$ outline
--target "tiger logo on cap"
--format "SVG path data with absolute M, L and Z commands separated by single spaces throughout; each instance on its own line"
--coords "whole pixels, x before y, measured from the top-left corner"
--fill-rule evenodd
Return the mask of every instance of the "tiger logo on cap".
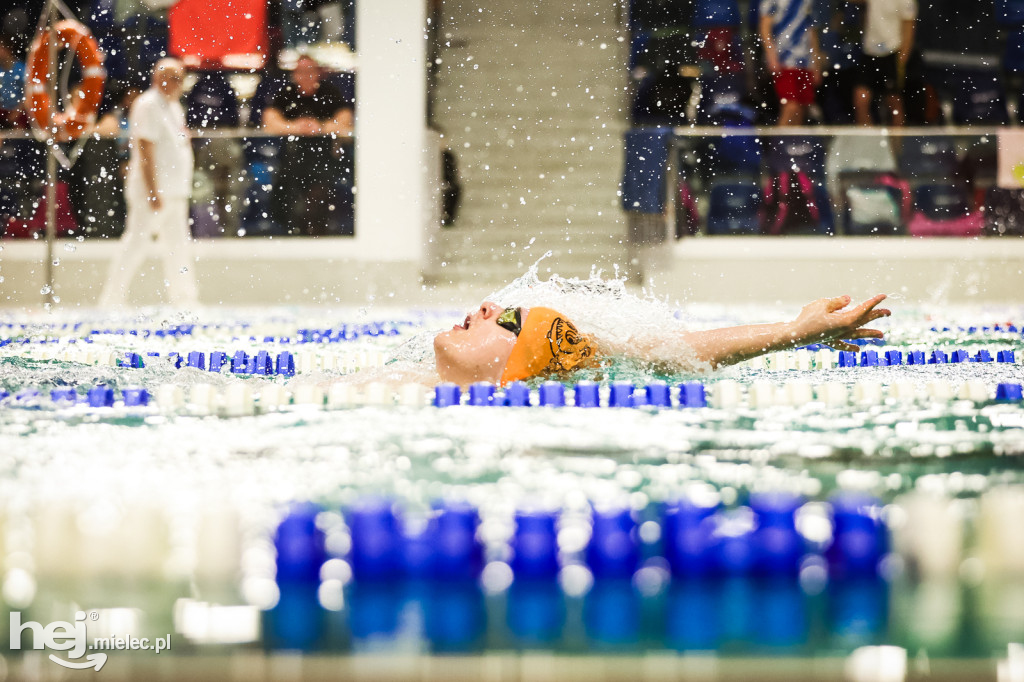
M 593 356 L 593 347 L 588 336 L 581 334 L 573 323 L 561 317 L 556 317 L 552 323 L 547 336 L 552 357 L 546 369 L 547 372 L 568 371 L 578 366 L 585 360 Z

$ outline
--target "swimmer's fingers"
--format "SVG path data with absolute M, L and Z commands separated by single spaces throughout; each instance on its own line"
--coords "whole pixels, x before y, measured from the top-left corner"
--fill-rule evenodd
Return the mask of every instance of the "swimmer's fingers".
M 871 338 L 884 338 L 884 333 L 880 330 L 865 328 L 859 328 L 848 334 L 844 334 L 844 338 L 848 339 Z
M 877 305 L 886 298 L 886 294 L 879 294 L 863 302 L 854 308 L 851 312 L 856 313 L 857 317 L 861 317 L 868 313 Z
M 827 299 L 827 304 L 826 309 L 828 313 L 836 312 L 840 310 L 850 303 L 852 297 L 845 295 L 829 299 Z
M 890 316 L 891 312 L 886 309 L 878 309 L 876 310 L 871 310 L 856 317 L 852 317 L 853 311 L 851 311 L 848 326 L 851 328 L 856 328 L 861 327 L 873 321 L 881 318 Z
M 825 344 L 837 351 L 845 351 L 856 352 L 859 350 L 859 346 L 845 341 L 837 340 L 827 341 Z

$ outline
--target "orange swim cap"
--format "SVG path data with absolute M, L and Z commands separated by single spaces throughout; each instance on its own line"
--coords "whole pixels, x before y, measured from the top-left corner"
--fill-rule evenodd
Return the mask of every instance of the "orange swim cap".
M 543 307 L 535 307 L 528 310 L 526 317 L 501 378 L 502 385 L 515 381 L 528 379 L 538 375 L 570 370 L 575 368 L 595 354 L 595 347 L 590 337 L 580 333 L 570 321 L 555 310 Z

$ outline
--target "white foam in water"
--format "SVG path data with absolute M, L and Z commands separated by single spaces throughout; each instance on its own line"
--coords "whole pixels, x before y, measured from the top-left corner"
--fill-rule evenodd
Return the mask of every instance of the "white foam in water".
M 541 280 L 538 274 L 543 258 L 510 284 L 485 298 L 504 307 L 550 307 L 566 315 L 581 332 L 592 336 L 604 354 L 613 356 L 640 355 L 644 362 L 654 365 L 665 365 L 693 372 L 708 372 L 711 368 L 707 363 L 700 361 L 680 337 L 691 328 L 677 315 L 678 311 L 664 301 L 649 297 L 640 297 L 628 292 L 624 278 L 604 278 L 596 271 L 588 279 L 566 278 L 553 274 L 546 280 Z M 419 334 L 396 351 L 391 361 L 426 363 L 433 360 L 432 345 L 433 337 L 441 328 Z M 467 312 L 474 308 L 467 305 Z

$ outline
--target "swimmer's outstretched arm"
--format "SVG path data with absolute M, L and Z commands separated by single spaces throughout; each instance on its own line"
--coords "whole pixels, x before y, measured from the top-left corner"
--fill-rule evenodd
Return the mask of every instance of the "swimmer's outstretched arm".
M 684 333 L 684 340 L 692 349 L 698 359 L 715 367 L 732 364 L 770 352 L 778 351 L 812 343 L 824 343 L 838 350 L 858 350 L 857 346 L 844 341 L 862 338 L 882 338 L 882 331 L 864 327 L 872 321 L 892 314 L 888 309 L 874 309 L 886 296 L 882 293 L 848 310 L 843 310 L 852 301 L 849 296 L 817 300 L 805 306 L 794 321 L 780 323 L 752 325 Z

